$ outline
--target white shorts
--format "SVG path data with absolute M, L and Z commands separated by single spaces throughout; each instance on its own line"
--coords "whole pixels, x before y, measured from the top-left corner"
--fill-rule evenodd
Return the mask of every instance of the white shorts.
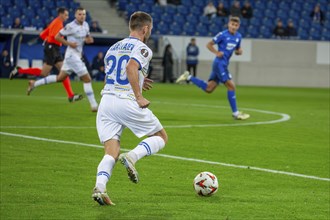
M 86 67 L 84 62 L 82 61 L 80 57 L 72 55 L 67 56 L 69 57 L 65 57 L 61 71 L 62 69 L 66 74 L 70 75 L 73 73 L 75 73 L 80 77 L 89 73 Z
M 163 129 L 163 127 L 157 117 L 147 108 L 143 109 L 138 106 L 137 102 L 129 99 L 125 99 L 119 98 L 114 95 L 108 94 L 104 94 L 99 105 L 96 121 L 97 130 L 101 143 L 111 139 L 116 139 L 120 140 L 120 137 L 124 128 L 126 127 L 130 129 L 138 138 L 151 135 Z

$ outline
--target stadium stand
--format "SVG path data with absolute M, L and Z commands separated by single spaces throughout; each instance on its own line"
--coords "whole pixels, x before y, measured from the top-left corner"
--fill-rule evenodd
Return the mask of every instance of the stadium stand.
M 7 0 L 0 0 L 0 16 L 1 28 L 12 28 L 13 21 L 17 17 L 21 18 L 21 23 L 24 28 L 29 28 L 42 29 L 47 26 L 50 21 L 57 16 L 57 7 L 64 7 L 69 10 L 70 16 L 68 22 L 74 20 L 74 12 L 76 8 L 80 7 L 80 3 L 73 0 L 15 0 L 11 1 Z M 91 26 L 92 18 L 87 10 L 86 16 L 86 20 Z
M 277 20 L 281 19 L 286 27 L 288 20 L 292 20 L 298 33 L 297 39 L 306 40 L 316 40 L 329 41 L 330 23 L 330 2 L 327 0 L 320 0 L 316 1 L 308 0 L 297 0 L 293 1 L 289 0 L 249 0 L 253 9 L 253 16 L 250 20 L 242 19 L 240 30 L 244 37 L 255 38 L 266 38 L 277 39 L 273 36 L 272 31 L 275 26 Z M 203 15 L 203 7 L 211 0 L 182 0 L 180 5 L 169 4 L 166 6 L 160 6 L 150 0 L 118 0 L 116 9 L 126 14 L 126 20 L 134 11 L 139 10 L 149 12 L 154 18 L 154 34 L 180 35 L 212 36 L 226 27 L 228 18 L 223 20 L 217 17 L 211 20 L 206 19 Z M 316 4 L 320 4 L 322 10 L 325 16 L 325 21 L 322 25 L 313 23 L 310 14 Z M 226 8 L 230 8 L 235 0 L 221 0 L 224 4 Z M 218 0 L 213 0 L 214 5 L 218 5 Z M 246 0 L 239 0 L 242 6 Z

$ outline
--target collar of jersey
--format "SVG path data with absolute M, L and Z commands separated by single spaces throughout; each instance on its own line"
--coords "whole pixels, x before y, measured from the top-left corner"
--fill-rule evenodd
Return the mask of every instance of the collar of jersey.
M 127 38 L 134 39 L 141 40 L 135 37 L 130 36 Z

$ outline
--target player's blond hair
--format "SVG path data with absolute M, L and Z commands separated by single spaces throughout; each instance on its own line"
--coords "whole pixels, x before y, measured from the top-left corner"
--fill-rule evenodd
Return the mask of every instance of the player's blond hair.
M 240 18 L 235 16 L 230 16 L 229 21 L 238 23 L 239 25 L 240 23 Z
M 147 13 L 140 11 L 136 11 L 138 12 L 133 13 L 130 18 L 129 23 L 129 27 L 131 31 L 138 30 L 142 29 L 144 26 L 149 25 L 152 23 L 152 17 Z

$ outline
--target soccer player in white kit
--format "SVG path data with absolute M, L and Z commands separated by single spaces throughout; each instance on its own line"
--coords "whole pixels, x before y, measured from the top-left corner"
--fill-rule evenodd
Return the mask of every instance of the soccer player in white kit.
M 150 102 L 142 96 L 142 91 L 143 85 L 152 56 L 152 52 L 149 47 L 145 44 L 150 36 L 153 24 L 151 16 L 144 12 L 139 11 L 131 15 L 129 23 L 130 32 L 130 36 L 118 42 L 109 48 L 104 59 L 106 76 L 104 89 L 102 91 L 102 97 L 97 115 L 97 130 L 100 141 L 104 144 L 105 154 L 98 166 L 97 171 L 96 184 L 91 197 L 101 205 L 115 205 L 110 199 L 106 191 L 106 185 L 110 178 L 116 162 L 119 158 L 120 162 L 125 166 L 130 180 L 137 184 L 139 180 L 138 173 L 135 168 L 135 163 L 143 157 L 156 153 L 164 147 L 168 138 L 165 130 L 155 115 L 147 108 Z M 134 149 L 125 154 L 120 155 L 120 138 L 125 127 L 127 127 L 139 138 L 146 136 Z
M 84 43 L 93 43 L 94 41 L 90 35 L 88 23 L 85 21 L 86 17 L 86 12 L 84 8 L 80 7 L 76 9 L 75 16 L 75 20 L 67 24 L 55 37 L 56 40 L 67 46 L 64 61 L 59 75 L 50 75 L 44 78 L 40 79 L 36 81 L 32 80 L 29 82 L 29 86 L 27 90 L 27 93 L 29 96 L 33 89 L 37 87 L 42 85 L 49 84 L 57 82 L 61 82 L 69 75 L 76 73 L 84 83 L 84 91 L 86 94 L 90 103 L 91 109 L 94 112 L 96 112 L 98 108 L 98 103 L 96 102 L 91 82 L 92 81 L 87 69 L 82 59 L 82 55 Z M 64 39 L 63 36 L 67 36 L 67 40 Z

